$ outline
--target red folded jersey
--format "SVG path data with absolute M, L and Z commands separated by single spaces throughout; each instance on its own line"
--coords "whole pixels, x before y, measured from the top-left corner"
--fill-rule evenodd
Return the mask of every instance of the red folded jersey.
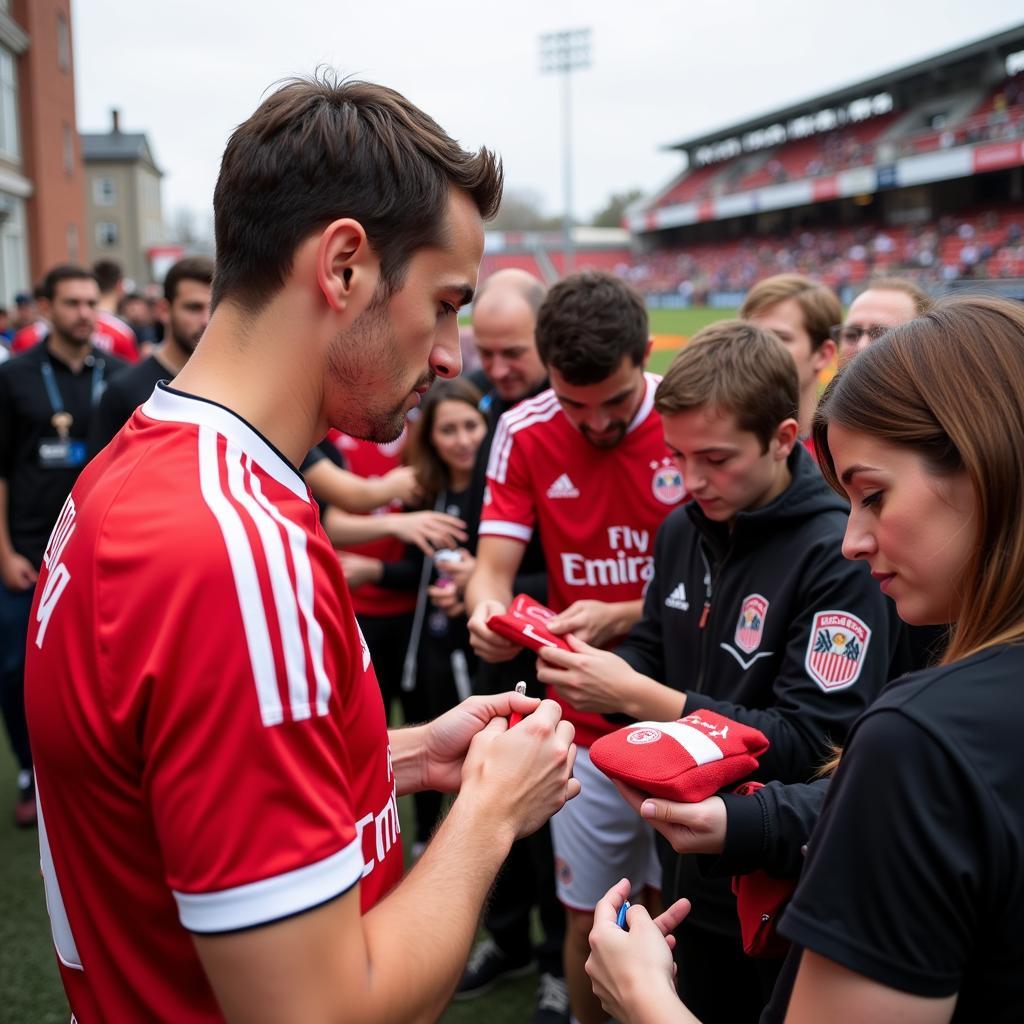
M 537 652 L 544 647 L 554 647 L 571 652 L 571 648 L 563 637 L 553 634 L 546 627 L 546 623 L 556 615 L 553 611 L 525 594 L 517 595 L 505 614 L 491 616 L 487 621 L 487 627 L 510 641 Z
M 749 775 L 758 766 L 758 758 L 770 746 L 767 738 L 758 730 L 708 710 L 702 710 L 677 721 L 636 723 L 599 739 L 589 748 L 592 763 L 611 778 L 620 780 L 646 793 L 680 802 L 698 802 Z

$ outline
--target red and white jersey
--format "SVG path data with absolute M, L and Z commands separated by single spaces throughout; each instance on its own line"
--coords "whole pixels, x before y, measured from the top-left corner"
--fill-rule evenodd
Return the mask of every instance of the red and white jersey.
M 355 438 L 339 432 L 329 436 L 345 459 L 350 471 L 364 478 L 371 479 L 381 477 L 401 465 L 401 454 L 408 431 L 404 431 L 394 442 L 380 444 Z M 365 583 L 352 594 L 353 607 L 358 615 L 377 616 L 391 616 L 412 613 L 416 605 L 416 592 L 383 587 L 373 583 Z M 345 549 L 386 562 L 395 562 L 405 557 L 405 544 L 397 537 L 384 537 L 377 540 L 357 545 L 348 545 Z M 369 514 L 384 514 L 404 511 L 404 506 L 396 501 Z
M 659 378 L 647 373 L 645 396 L 622 441 L 611 449 L 599 449 L 589 443 L 563 412 L 553 391 L 548 390 L 505 413 L 498 424 L 488 466 L 488 478 L 479 536 L 502 536 L 527 543 L 538 526 L 548 572 L 548 605 L 558 613 L 582 598 L 615 603 L 640 599 L 647 581 L 652 577 L 655 533 L 668 512 L 686 497 L 684 483 L 665 446 L 661 421 L 654 408 L 654 394 Z M 577 743 L 586 746 L 615 727 L 602 716 L 573 709 L 551 691 L 577 729 Z
M 338 561 L 319 524 L 317 507 L 297 471 L 254 430 L 225 408 L 160 387 L 80 476 L 49 540 L 30 620 L 25 686 L 39 798 L 41 858 L 60 972 L 78 1023 L 168 1020 L 188 1024 L 222 1019 L 188 933 L 217 933 L 258 926 L 314 908 L 359 884 L 363 910 L 371 906 L 399 880 L 403 869 L 397 803 L 382 699 Z
M 43 320 L 38 320 L 14 332 L 11 344 L 11 351 L 13 355 L 19 354 L 33 347 L 45 338 L 49 332 L 49 324 Z
M 104 310 L 98 310 L 93 339 L 95 347 L 112 354 L 130 363 L 136 363 L 140 357 L 135 332 L 128 324 L 115 315 Z

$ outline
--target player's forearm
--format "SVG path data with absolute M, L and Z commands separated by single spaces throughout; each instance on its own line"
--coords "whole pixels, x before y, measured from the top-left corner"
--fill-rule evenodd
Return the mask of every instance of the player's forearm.
M 479 559 L 476 567 L 467 584 L 464 598 L 468 615 L 472 614 L 478 604 L 486 600 L 496 600 L 507 606 L 513 599 L 512 584 L 514 577 L 500 574 L 487 565 L 481 566 Z
M 367 513 L 385 503 L 386 499 L 381 499 L 383 488 L 375 481 L 366 480 L 333 464 L 326 459 L 322 459 L 306 471 L 305 478 L 319 503 L 332 505 L 346 512 L 357 513 Z
M 388 731 L 395 785 L 399 796 L 422 791 L 424 787 L 425 767 L 424 745 L 425 727 L 416 725 Z
M 458 798 L 419 862 L 396 890 L 364 918 L 364 930 L 371 974 L 371 1002 L 375 1010 L 369 1019 L 388 1021 L 436 1022 L 452 994 L 465 965 L 478 925 L 482 906 L 495 876 L 510 849 L 513 836 L 509 825 L 495 820 L 469 796 Z

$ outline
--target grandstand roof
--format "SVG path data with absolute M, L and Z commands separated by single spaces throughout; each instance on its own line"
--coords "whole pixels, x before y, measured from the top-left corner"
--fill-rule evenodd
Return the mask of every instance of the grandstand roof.
M 690 150 L 732 136 L 736 136 L 802 115 L 813 109 L 840 105 L 879 91 L 890 91 L 899 83 L 947 69 L 988 56 L 1002 57 L 1024 45 L 1024 23 L 910 65 L 903 66 L 824 94 L 819 94 L 801 101 L 713 131 L 664 146 L 666 150 Z

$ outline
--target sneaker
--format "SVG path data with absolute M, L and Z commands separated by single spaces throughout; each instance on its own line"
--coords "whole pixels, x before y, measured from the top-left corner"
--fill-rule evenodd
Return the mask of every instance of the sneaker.
M 570 1017 L 570 1003 L 566 980 L 548 973 L 541 973 L 539 980 L 536 1008 L 531 1020 L 531 1024 L 568 1024 Z
M 480 942 L 473 950 L 466 968 L 454 995 L 454 1000 L 464 1000 L 474 998 L 487 992 L 499 981 L 509 980 L 527 975 L 534 969 L 532 957 L 523 962 L 514 961 L 502 951 L 492 939 L 488 938 Z
M 15 825 L 20 828 L 31 828 L 37 826 L 37 810 L 33 777 L 30 771 L 20 771 L 18 777 L 18 795 L 14 808 L 13 816 Z

